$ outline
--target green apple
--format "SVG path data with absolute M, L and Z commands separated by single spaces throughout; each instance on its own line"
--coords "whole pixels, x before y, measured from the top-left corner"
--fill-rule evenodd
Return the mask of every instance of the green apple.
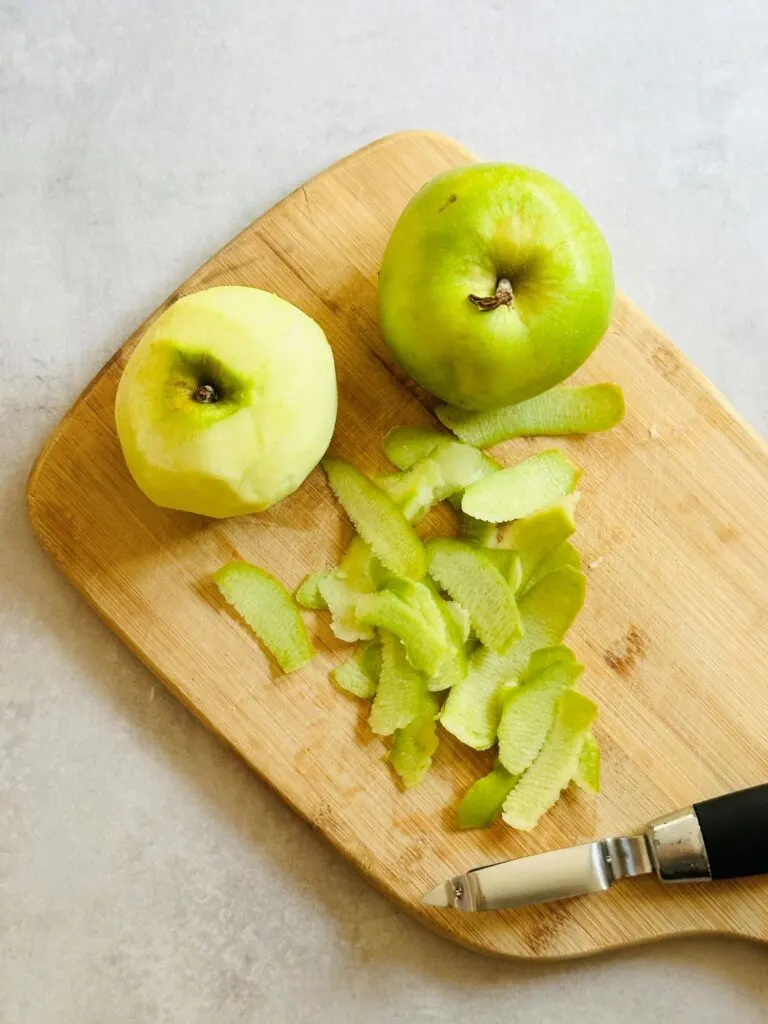
M 386 247 L 379 277 L 380 319 L 385 341 L 402 367 L 420 384 L 450 404 L 472 410 L 495 408 L 529 399 L 560 383 L 585 361 L 609 326 L 614 296 L 612 260 L 604 238 L 584 207 L 561 185 L 541 172 L 510 164 L 476 164 L 443 173 L 421 189 L 404 210 Z
M 119 384 L 116 401 L 116 427 L 128 467 L 140 489 L 158 505 L 219 518 L 260 511 L 291 494 L 325 454 L 335 426 L 337 395 L 333 356 L 323 330 L 309 316 L 276 295 L 248 287 L 223 286 L 181 297 L 153 322 L 130 357 Z

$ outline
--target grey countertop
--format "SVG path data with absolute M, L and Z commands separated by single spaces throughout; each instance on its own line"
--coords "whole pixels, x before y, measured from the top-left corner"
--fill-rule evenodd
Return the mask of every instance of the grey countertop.
M 537 165 L 568 183 L 595 214 L 613 245 L 620 283 L 764 435 L 768 426 L 768 231 L 766 97 L 768 93 L 768 20 L 764 0 L 507 2 L 486 0 L 365 1 L 169 0 L 0 0 L 0 571 L 0 1019 L 6 1024 L 239 1024 L 247 1022 L 556 1022 L 759 1022 L 768 1015 L 768 949 L 737 942 L 685 941 L 562 965 L 495 962 L 462 950 L 424 930 L 375 892 L 162 689 L 57 574 L 32 538 L 22 505 L 25 476 L 45 437 L 83 386 L 141 319 L 218 246 L 300 181 L 363 143 L 400 127 L 429 127 L 455 136 L 481 155 Z

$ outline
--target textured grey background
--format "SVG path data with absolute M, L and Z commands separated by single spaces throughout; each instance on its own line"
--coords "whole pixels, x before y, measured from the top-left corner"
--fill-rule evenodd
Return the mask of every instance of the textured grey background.
M 480 154 L 538 165 L 568 183 L 595 214 L 613 244 L 620 283 L 699 365 L 764 435 L 768 426 L 766 122 L 768 15 L 764 0 L 465 2 L 454 0 L 345 2 L 157 0 L 0 0 L 0 699 L 0 1020 L 5 1024 L 235 1024 L 247 1022 L 532 1022 L 765 1021 L 768 1016 L 768 950 L 739 943 L 681 942 L 580 963 L 538 966 L 487 961 L 427 933 L 378 895 L 169 697 L 61 580 L 31 538 L 23 508 L 23 482 L 34 454 L 76 394 L 137 323 L 216 248 L 296 184 L 359 145 L 401 127 L 429 127 L 454 135 Z

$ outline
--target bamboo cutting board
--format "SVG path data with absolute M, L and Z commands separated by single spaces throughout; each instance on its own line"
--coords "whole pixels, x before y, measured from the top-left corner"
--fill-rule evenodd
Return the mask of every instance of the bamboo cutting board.
M 624 387 L 629 411 L 623 425 L 609 434 L 563 441 L 561 447 L 584 469 L 577 544 L 589 569 L 588 601 L 568 640 L 587 667 L 582 689 L 601 704 L 597 733 L 604 751 L 604 789 L 596 799 L 571 791 L 532 835 L 517 834 L 501 823 L 484 832 L 452 831 L 452 808 L 467 785 L 488 768 L 490 757 L 466 751 L 444 734 L 431 775 L 416 789 L 403 794 L 383 759 L 385 746 L 366 726 L 367 707 L 334 690 L 326 675 L 349 651 L 332 638 L 323 615 L 305 614 L 320 656 L 300 673 L 278 679 L 257 643 L 226 611 L 209 582 L 211 572 L 234 556 L 254 561 L 294 588 L 308 571 L 336 563 L 350 533 L 318 469 L 295 495 L 265 514 L 219 522 L 153 507 L 134 486 L 123 463 L 112 418 L 116 385 L 143 324 L 89 386 L 48 442 L 29 479 L 28 500 L 33 527 L 64 573 L 152 671 L 375 884 L 428 925 L 477 950 L 508 956 L 569 957 L 684 933 L 726 933 L 768 940 L 768 879 L 667 890 L 650 879 L 618 885 L 604 896 L 492 914 L 469 915 L 423 907 L 419 896 L 438 881 L 474 865 L 554 848 L 633 828 L 663 812 L 735 788 L 768 781 L 768 462 L 765 449 L 710 386 L 627 300 L 619 297 L 612 329 L 578 381 L 614 380 Z M 275 291 L 319 321 L 334 346 L 341 406 L 333 448 L 371 473 L 386 470 L 381 438 L 395 424 L 434 424 L 418 388 L 401 380 L 382 344 L 377 324 L 376 274 L 386 239 L 406 201 L 429 177 L 473 158 L 452 140 L 426 133 L 405 133 L 384 139 L 352 155 L 294 192 L 237 237 L 169 298 L 219 284 L 246 284 Z M 519 440 L 498 447 L 493 453 L 509 464 L 552 442 Z

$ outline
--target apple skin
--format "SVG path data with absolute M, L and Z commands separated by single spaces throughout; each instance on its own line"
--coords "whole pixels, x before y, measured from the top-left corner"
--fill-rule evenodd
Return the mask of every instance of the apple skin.
M 145 332 L 129 359 L 118 387 L 115 412 L 118 435 L 128 467 L 139 488 L 157 505 L 218 518 L 262 511 L 294 491 L 323 457 L 333 433 L 337 409 L 337 387 L 332 353 L 323 330 L 309 316 L 274 294 L 248 287 L 222 286 L 184 296 L 162 313 Z M 206 402 L 211 393 L 204 387 L 209 384 L 218 400 Z
M 560 383 L 585 361 L 609 326 L 615 292 L 610 251 L 597 226 L 575 197 L 556 181 L 541 172 L 509 164 L 475 164 L 446 172 L 425 185 L 404 209 L 387 244 L 379 276 L 380 319 L 385 341 L 399 363 L 417 382 L 449 404 L 472 410 L 483 410 L 525 401 Z M 482 301 L 494 296 L 502 278 L 511 283 L 512 303 L 484 310 L 468 298 L 471 294 Z

